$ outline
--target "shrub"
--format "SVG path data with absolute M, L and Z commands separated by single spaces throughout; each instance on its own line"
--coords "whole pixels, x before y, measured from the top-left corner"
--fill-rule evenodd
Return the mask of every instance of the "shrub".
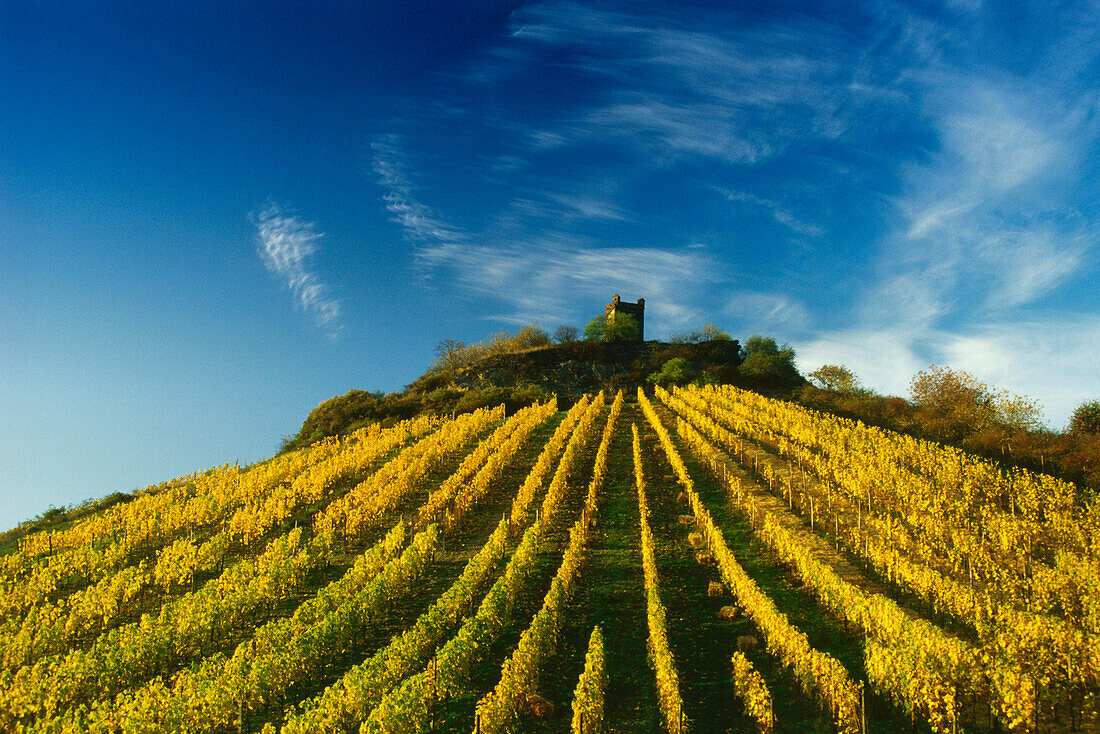
M 489 387 L 482 390 L 469 390 L 460 398 L 455 406 L 455 411 L 459 413 L 471 412 L 479 408 L 506 403 L 511 396 L 511 390 L 503 387 Z
M 586 325 L 583 331 L 583 337 L 585 341 L 604 341 L 604 336 L 607 324 L 606 316 L 596 316 L 590 321 Z
M 512 340 L 512 346 L 519 348 L 530 348 L 547 346 L 551 344 L 551 340 L 549 334 L 536 323 L 522 327 Z
M 550 335 L 536 323 L 523 326 L 514 336 L 507 331 L 503 331 L 492 334 L 483 341 L 471 344 L 451 339 L 442 340 L 435 348 L 437 358 L 430 367 L 429 374 L 452 374 L 469 365 L 488 357 L 506 355 L 530 348 L 548 346 L 551 342 Z
M 665 387 L 684 384 L 691 380 L 693 376 L 693 371 L 690 362 L 681 356 L 667 360 L 660 371 L 651 373 L 647 378 L 648 381 Z

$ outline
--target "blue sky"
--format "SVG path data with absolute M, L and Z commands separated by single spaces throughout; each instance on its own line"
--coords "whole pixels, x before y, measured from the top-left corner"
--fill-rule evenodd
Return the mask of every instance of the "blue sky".
M 397 390 L 420 374 L 443 338 L 471 340 L 527 322 L 584 325 L 614 294 L 647 300 L 647 335 L 659 338 L 712 321 L 740 339 L 760 333 L 794 345 L 804 371 L 828 362 L 846 364 L 878 391 L 906 395 L 909 378 L 932 363 L 946 364 L 1042 402 L 1051 427 L 1060 428 L 1080 401 L 1100 395 L 1100 300 L 1096 295 L 1100 79 L 1100 11 L 1086 3 L 764 3 L 384 2 L 287 4 L 226 2 L 9 2 L 0 4 L 0 524 L 6 528 L 53 505 L 139 487 L 213 465 L 266 458 L 319 401 L 353 388 Z

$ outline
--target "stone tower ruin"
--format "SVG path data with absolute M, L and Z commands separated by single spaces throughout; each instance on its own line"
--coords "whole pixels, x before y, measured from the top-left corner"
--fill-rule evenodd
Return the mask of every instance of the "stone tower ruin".
M 605 306 L 605 313 L 608 323 L 614 323 L 616 314 L 628 314 L 634 318 L 638 325 L 638 335 L 637 340 L 644 341 L 644 314 L 645 298 L 638 298 L 636 304 L 622 302 L 619 295 L 615 294 L 612 299 L 612 303 Z

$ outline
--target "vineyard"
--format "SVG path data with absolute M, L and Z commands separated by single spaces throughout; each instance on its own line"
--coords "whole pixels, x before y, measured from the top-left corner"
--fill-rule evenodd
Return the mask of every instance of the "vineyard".
M 70 524 L 26 536 L 0 558 L 0 732 L 669 732 L 1100 732 L 1100 508 L 1062 481 L 726 386 L 632 394 L 588 395 L 564 411 L 553 400 L 506 415 L 502 407 L 449 418 L 416 418 L 385 428 L 374 425 L 249 467 L 223 466 L 182 478 Z

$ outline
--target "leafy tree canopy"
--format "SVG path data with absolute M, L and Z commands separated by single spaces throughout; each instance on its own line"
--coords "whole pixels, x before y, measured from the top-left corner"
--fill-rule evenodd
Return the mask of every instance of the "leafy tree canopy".
M 741 347 L 743 361 L 740 367 L 742 374 L 757 377 L 779 377 L 798 381 L 801 377 L 794 364 L 795 351 L 789 344 L 777 345 L 774 338 L 753 335 Z
M 1100 400 L 1091 400 L 1083 403 L 1077 407 L 1071 417 L 1070 424 L 1070 431 L 1076 434 L 1093 434 L 1100 435 Z
M 1042 408 L 1036 400 L 993 388 L 967 372 L 931 365 L 928 370 L 917 373 L 910 384 L 911 399 L 919 408 L 942 419 L 956 423 L 962 428 L 977 430 L 996 424 L 1016 429 L 1031 430 L 1042 427 Z
M 846 366 L 840 365 L 826 364 L 811 372 L 806 376 L 819 388 L 845 394 L 859 393 L 863 389 L 856 375 Z
M 585 341 L 602 341 L 607 342 L 636 340 L 640 337 L 641 331 L 637 320 L 629 314 L 618 313 L 613 321 L 608 321 L 606 317 L 602 315 L 594 317 L 584 328 L 583 334 Z

